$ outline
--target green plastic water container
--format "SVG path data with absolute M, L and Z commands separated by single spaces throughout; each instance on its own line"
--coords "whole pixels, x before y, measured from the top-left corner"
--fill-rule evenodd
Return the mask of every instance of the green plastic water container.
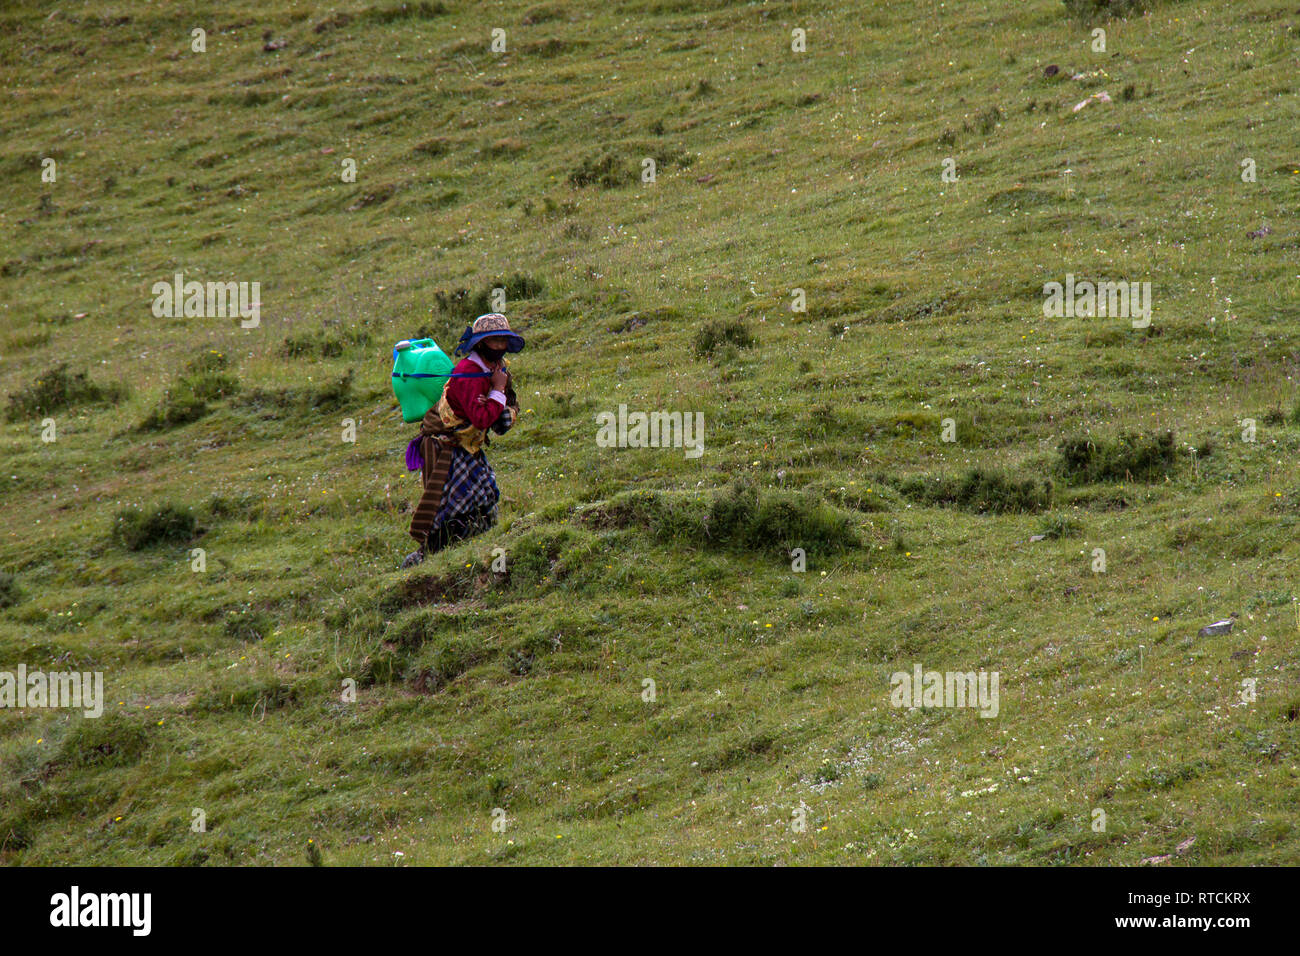
M 421 421 L 426 413 L 437 404 L 455 363 L 432 339 L 398 341 L 393 350 L 394 364 L 392 375 L 392 388 L 401 408 L 404 422 L 411 423 Z

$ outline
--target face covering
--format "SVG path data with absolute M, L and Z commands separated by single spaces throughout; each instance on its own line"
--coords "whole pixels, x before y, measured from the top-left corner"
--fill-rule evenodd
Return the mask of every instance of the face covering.
M 500 362 L 508 350 L 504 348 L 496 349 L 490 349 L 484 346 L 479 346 L 476 350 L 487 362 L 492 363 Z

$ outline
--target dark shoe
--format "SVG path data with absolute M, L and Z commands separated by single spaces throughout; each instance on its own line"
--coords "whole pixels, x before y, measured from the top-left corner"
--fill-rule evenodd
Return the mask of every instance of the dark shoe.
M 425 555 L 423 550 L 418 550 L 406 556 L 401 566 L 402 569 L 407 569 L 420 563 L 424 560 Z

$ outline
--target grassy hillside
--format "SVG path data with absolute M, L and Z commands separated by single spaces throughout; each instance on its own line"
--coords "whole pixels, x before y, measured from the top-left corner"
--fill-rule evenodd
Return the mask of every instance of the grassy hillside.
M 195 10 L 93 0 L 1 5 L 0 394 L 0 667 L 104 672 L 106 715 L 0 709 L 0 860 L 14 864 L 307 864 L 615 863 L 972 864 L 1300 864 L 1298 817 L 1300 319 L 1300 11 L 1292 0 L 1160 3 L 1124 18 L 1074 16 L 1060 0 L 956 0 L 885 4 L 632 0 L 603 3 L 200 3 Z M 408 511 L 418 494 L 388 377 L 394 340 L 430 333 L 447 348 L 498 286 L 529 347 L 513 360 L 523 421 L 488 450 L 505 497 L 499 527 L 403 573 Z M 1000 712 L 891 707 L 890 676 L 916 667 L 1001 674 Z M 1151 326 L 1115 317 L 1045 318 L 1043 285 L 1068 276 L 1152 283 Z M 154 317 L 152 285 L 185 279 L 260 282 L 260 320 Z M 629 410 L 703 412 L 705 450 L 597 447 L 597 414 Z M 1233 614 L 1231 635 L 1198 638 L 1199 627 Z

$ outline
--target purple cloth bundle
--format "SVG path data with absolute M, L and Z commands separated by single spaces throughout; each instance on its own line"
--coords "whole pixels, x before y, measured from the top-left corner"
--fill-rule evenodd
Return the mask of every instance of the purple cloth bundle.
M 421 450 L 423 435 L 419 434 L 409 443 L 406 452 L 406 464 L 409 471 L 416 471 L 423 468 L 424 462 Z

